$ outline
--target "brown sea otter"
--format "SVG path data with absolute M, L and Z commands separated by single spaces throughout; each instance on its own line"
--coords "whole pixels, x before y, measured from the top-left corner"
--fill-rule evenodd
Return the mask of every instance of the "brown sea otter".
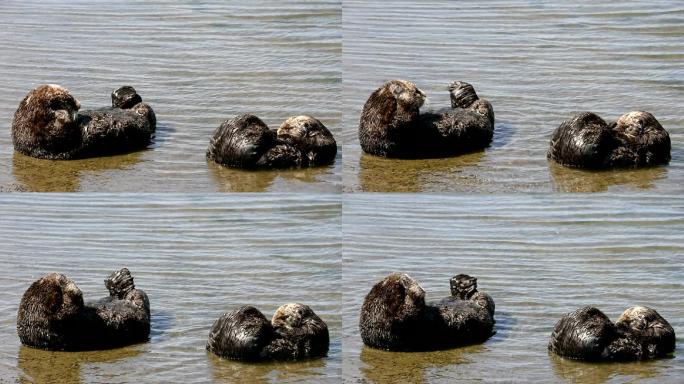
M 144 103 L 133 87 L 127 85 L 112 92 L 112 107 L 83 111 L 79 112 L 80 104 L 66 89 L 56 85 L 43 85 L 33 90 L 23 99 L 14 115 L 12 126 L 12 137 L 15 150 L 29 156 L 47 159 L 72 159 L 124 153 L 142 149 L 148 145 L 156 127 L 156 117 L 150 106 Z
M 109 296 L 93 302 L 84 302 L 82 293 L 73 281 L 60 274 L 55 273 L 49 274 L 33 283 L 22 296 L 17 319 L 17 330 L 21 343 L 27 346 L 50 350 L 64 350 L 68 351 L 81 350 L 107 349 L 147 341 L 150 333 L 150 310 L 149 301 L 144 291 L 136 289 L 132 277 L 128 269 L 124 268 L 111 274 L 105 281 L 105 285 L 109 292 Z
M 310 116 L 296 116 L 287 118 L 277 130 L 272 130 L 259 118 L 250 114 L 245 114 L 223 122 L 214 133 L 206 153 L 208 159 L 229 167 L 254 169 L 311 167 L 329 164 L 333 162 L 337 151 L 337 145 L 331 132 L 318 120 Z
M 592 112 L 585 112 L 565 121 L 553 132 L 547 158 L 565 166 L 581 168 L 594 169 L 624 167 L 639 167 L 666 164 L 670 161 L 671 144 L 668 132 L 664 129 L 653 115 L 647 112 L 635 111 L 623 115 L 616 122 L 608 123 Z
M 675 334 L 671 325 L 653 309 L 645 307 L 633 307 L 625 310 L 616 323 L 612 323 L 607 316 L 595 307 L 584 307 L 562 317 L 555 326 L 548 345 L 550 351 L 561 356 L 573 359 L 596 361 L 614 361 L 645 360 L 665 356 L 675 350 Z
M 296 303 L 290 303 L 277 308 L 270 323 L 259 310 L 252 306 L 243 306 L 231 312 L 225 314 L 215 321 L 210 332 L 206 348 L 209 351 L 221 357 L 236 360 L 254 361 L 273 360 L 296 360 L 326 356 L 329 346 L 329 335 L 326 323 L 317 316 L 309 306 Z
M 477 280 L 467 275 L 456 275 L 451 280 L 452 296 L 439 301 L 426 303 L 424 291 L 415 280 L 406 274 L 396 273 L 388 276 L 373 287 L 364 299 L 359 320 L 359 328 L 363 342 L 370 347 L 395 351 L 420 351 L 450 348 L 461 345 L 483 342 L 492 336 L 494 323 L 494 302 L 490 296 L 476 290 Z
M 414 158 L 445 157 L 486 148 L 491 143 L 494 127 L 494 110 L 487 100 L 479 98 L 471 84 L 455 81 L 448 88 L 451 98 L 451 109 L 437 112 L 419 113 L 427 95 L 410 82 L 403 80 L 390 80 L 373 92 L 365 103 L 361 114 L 359 126 L 359 141 L 364 152 L 378 156 L 400 158 Z

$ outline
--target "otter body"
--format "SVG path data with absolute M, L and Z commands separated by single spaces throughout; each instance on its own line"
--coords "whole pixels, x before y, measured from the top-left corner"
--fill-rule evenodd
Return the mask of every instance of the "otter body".
M 121 87 L 112 93 L 112 107 L 78 112 L 81 104 L 65 89 L 55 85 L 44 85 L 33 90 L 23 100 L 15 113 L 12 125 L 12 137 L 15 150 L 28 156 L 47 159 L 73 159 L 124 153 L 145 148 L 149 143 L 156 127 L 156 117 L 151 107 L 143 102 L 135 90 L 129 86 Z
M 569 120 L 563 122 L 553 133 L 547 158 L 565 166 L 581 168 L 594 169 L 625 167 L 639 167 L 666 164 L 670 161 L 671 144 L 669 135 L 651 113 L 639 111 L 634 111 L 621 116 L 616 122 L 608 123 L 594 113 L 584 112 Z
M 302 304 L 290 303 L 277 308 L 270 323 L 259 310 L 252 306 L 244 306 L 223 315 L 212 326 L 206 346 L 207 350 L 221 357 L 236 360 L 256 361 L 275 360 L 296 360 L 326 356 L 329 346 L 329 335 L 327 326 L 313 311 L 310 307 Z
M 604 313 L 593 307 L 584 307 L 566 315 L 558 321 L 555 326 L 547 348 L 554 353 L 567 358 L 592 361 L 618 361 L 645 360 L 664 356 L 674 351 L 675 345 L 675 336 L 674 331 L 670 324 L 653 309 L 645 307 L 633 307 L 626 310 L 620 317 L 616 323 L 612 323 Z
M 454 82 L 449 87 L 451 98 L 451 108 L 444 111 L 436 112 L 420 113 L 420 108 L 424 103 L 426 95 L 412 83 L 404 80 L 393 80 L 387 82 L 381 87 L 374 91 L 364 105 L 359 124 L 359 139 L 364 152 L 378 156 L 400 158 L 421 158 L 451 156 L 485 148 L 491 143 L 494 127 L 494 110 L 487 100 L 479 99 L 471 85 L 464 82 Z
M 318 120 L 312 117 L 303 115 L 288 118 L 277 130 L 272 130 L 259 118 L 250 114 L 245 114 L 223 122 L 214 133 L 206 153 L 208 159 L 229 167 L 255 169 L 312 167 L 333 163 L 337 150 L 337 146 L 331 132 Z
M 425 291 L 409 275 L 396 273 L 388 276 L 374 286 L 365 298 L 362 306 L 359 323 L 360 332 L 364 344 L 374 348 L 396 351 L 421 351 L 442 349 L 485 341 L 493 334 L 494 320 L 494 303 L 490 296 L 476 290 L 476 279 L 466 275 L 458 275 L 451 279 L 452 296 L 435 302 L 425 303 Z
M 69 351 L 113 348 L 149 340 L 150 329 L 150 312 L 149 301 L 144 291 L 136 289 L 129 271 L 125 268 L 112 274 L 104 282 L 111 295 L 97 301 L 84 303 L 82 293 L 73 281 L 60 274 L 52 273 L 34 282 L 24 294 L 20 304 L 17 321 L 17 331 L 22 344 L 40 349 Z

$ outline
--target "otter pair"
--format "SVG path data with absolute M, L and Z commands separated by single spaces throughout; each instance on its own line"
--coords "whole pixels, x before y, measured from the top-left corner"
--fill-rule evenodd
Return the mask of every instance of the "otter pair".
M 145 103 L 133 87 L 124 86 L 111 93 L 112 107 L 79 112 L 80 104 L 66 89 L 56 85 L 43 85 L 33 90 L 23 99 L 14 115 L 12 133 L 14 148 L 19 152 L 29 156 L 48 159 L 73 159 L 122 153 L 143 149 L 149 144 L 156 127 L 156 117 L 151 107 Z M 277 131 L 269 129 L 263 121 L 253 115 L 243 115 L 226 121 L 218 127 L 211 140 L 206 155 L 208 159 L 227 166 L 239 168 L 276 168 L 309 167 L 333 163 L 338 147 L 331 133 L 319 120 L 309 116 L 297 116 L 288 118 Z
M 486 100 L 478 98 L 472 86 L 464 82 L 454 82 L 449 87 L 451 98 L 451 108 L 437 113 L 419 113 L 427 95 L 412 83 L 404 80 L 390 80 L 373 92 L 364 105 L 360 119 L 358 135 L 362 149 L 369 154 L 386 157 L 409 158 L 443 157 L 486 148 L 491 142 L 494 129 L 494 113 L 491 104 Z M 586 112 L 560 124 L 552 136 L 547 158 L 565 166 L 595 169 L 621 167 L 637 167 L 667 164 L 670 160 L 671 145 L 669 135 L 652 114 L 635 110 L 624 115 L 615 122 L 608 124 L 594 113 Z
M 426 303 L 424 291 L 415 280 L 405 274 L 396 273 L 388 276 L 373 286 L 364 299 L 359 320 L 359 327 L 363 343 L 371 347 L 395 351 L 419 351 L 440 349 L 485 341 L 493 334 L 494 316 L 494 303 L 491 297 L 485 293 L 477 291 L 477 279 L 466 275 L 457 275 L 450 280 L 452 296 L 436 302 Z M 601 311 L 593 307 L 585 307 L 564 316 L 555 326 L 548 345 L 549 351 L 567 358 L 596 361 L 614 361 L 643 360 L 666 356 L 675 350 L 675 334 L 671 325 L 654 310 L 646 307 L 633 307 L 626 310 L 614 324 Z
M 63 275 L 55 273 L 49 274 L 33 283 L 22 296 L 17 318 L 17 332 L 22 344 L 40 349 L 72 351 L 113 348 L 148 341 L 150 332 L 150 304 L 145 292 L 135 288 L 133 278 L 128 269 L 124 268 L 111 274 L 104 282 L 110 296 L 91 302 L 84 302 L 82 292 L 73 281 Z M 267 321 L 263 314 L 252 306 L 244 306 L 219 318 L 212 327 L 206 349 L 219 356 L 239 360 L 293 360 L 325 356 L 329 346 L 328 326 L 306 305 L 291 302 L 277 309 L 271 322 Z

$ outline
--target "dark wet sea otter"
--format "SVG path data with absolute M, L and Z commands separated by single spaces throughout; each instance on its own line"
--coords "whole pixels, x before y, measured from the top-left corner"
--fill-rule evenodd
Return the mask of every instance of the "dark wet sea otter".
M 640 167 L 666 164 L 670 161 L 671 144 L 669 135 L 653 115 L 647 112 L 639 111 L 634 111 L 623 115 L 616 122 L 608 123 L 592 112 L 584 112 L 569 120 L 563 122 L 553 133 L 547 157 L 564 166 L 592 169 L 627 167 Z
M 470 84 L 463 82 L 453 82 L 449 87 L 451 98 L 451 108 L 437 112 L 419 113 L 427 95 L 410 82 L 403 80 L 390 80 L 373 92 L 365 103 L 361 114 L 359 126 L 359 138 L 362 149 L 367 153 L 378 156 L 400 158 L 419 158 L 452 156 L 485 148 L 491 143 L 494 129 L 494 110 L 487 100 L 479 98 Z
M 574 359 L 594 361 L 617 361 L 644 360 L 666 356 L 675 350 L 675 334 L 671 325 L 654 310 L 646 307 L 633 307 L 626 310 L 615 323 L 611 322 L 606 315 L 596 308 L 592 307 L 584 307 L 566 315 L 558 321 L 551 336 L 548 347 L 550 351 L 564 357 Z
M 269 129 L 267 125 L 255 115 L 245 114 L 226 121 L 220 125 L 214 133 L 207 150 L 207 158 L 223 165 L 236 168 L 288 168 L 311 167 L 329 164 L 334 161 L 337 150 L 337 144 L 331 132 L 318 120 L 310 116 L 294 116 L 285 120 L 277 130 Z
M 396 273 L 388 276 L 376 284 L 365 297 L 360 314 L 359 327 L 363 343 L 374 348 L 396 351 L 420 351 L 444 349 L 457 346 L 483 342 L 493 335 L 495 304 L 488 294 L 477 291 L 477 279 L 466 275 L 457 275 L 451 279 L 451 296 L 435 302 L 425 302 L 425 293 L 415 280 L 405 274 Z
M 329 335 L 326 323 L 317 316 L 311 308 L 305 305 L 296 303 L 290 303 L 277 308 L 270 322 L 266 318 L 259 310 L 252 306 L 244 306 L 223 315 L 213 324 L 206 346 L 207 350 L 221 357 L 236 360 L 256 361 L 271 360 L 296 360 L 326 356 L 329 346 Z
M 93 302 L 84 302 L 82 292 L 73 281 L 61 274 L 51 273 L 33 283 L 23 295 L 17 316 L 17 331 L 22 344 L 40 349 L 74 351 L 114 348 L 148 340 L 150 331 L 150 308 L 148 298 L 144 291 L 136 289 L 130 272 L 125 268 L 111 274 L 105 281 L 105 285 L 109 292 L 109 296 Z
M 74 159 L 124 153 L 142 149 L 148 145 L 156 127 L 156 117 L 151 107 L 142 100 L 133 87 L 123 86 L 112 93 L 112 106 L 93 110 L 79 111 L 80 103 L 64 88 L 54 85 L 43 85 L 33 90 L 23 99 L 15 113 L 12 125 L 12 137 L 15 150 L 28 156 L 47 159 Z

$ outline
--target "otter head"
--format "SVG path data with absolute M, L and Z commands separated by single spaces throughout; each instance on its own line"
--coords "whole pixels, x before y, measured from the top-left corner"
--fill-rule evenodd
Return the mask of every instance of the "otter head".
M 417 110 L 422 106 L 426 99 L 425 93 L 418 88 L 414 83 L 404 80 L 389 80 L 380 88 L 380 92 L 395 99 L 397 104 L 408 110 Z
M 19 322 L 35 320 L 42 321 L 63 320 L 73 316 L 77 315 L 84 305 L 82 293 L 73 281 L 58 273 L 51 273 L 33 283 L 24 294 L 21 300 L 18 321 Z
M 650 308 L 641 306 L 626 309 L 615 323 L 619 330 L 637 339 L 644 350 L 642 352 L 644 357 L 653 357 L 669 353 L 674 350 L 675 340 L 674 328 L 656 311 Z
M 58 152 L 64 150 L 80 137 L 80 130 L 76 121 L 80 103 L 66 89 L 56 85 L 43 85 L 31 91 L 23 100 L 15 113 L 12 128 L 15 147 L 24 153 L 22 146 L 26 146 L 33 150 L 38 147 L 49 152 Z
M 450 94 L 452 108 L 469 108 L 473 103 L 479 99 L 472 85 L 468 83 L 461 81 L 453 81 L 448 87 Z
M 615 126 L 615 130 L 631 138 L 638 138 L 643 135 L 655 131 L 663 131 L 663 128 L 657 120 L 651 113 L 642 111 L 632 111 L 621 116 L 617 121 Z
M 116 108 L 127 109 L 131 108 L 137 104 L 142 102 L 142 98 L 140 96 L 133 87 L 129 86 L 124 86 L 112 92 L 111 96 L 112 102 L 112 107 Z
M 276 310 L 272 318 L 271 322 L 274 328 L 278 328 L 290 330 L 291 329 L 300 327 L 310 319 L 317 317 L 311 308 L 306 305 L 297 303 L 289 303 L 281 306 Z
M 468 275 L 464 274 L 460 274 L 455 276 L 450 279 L 450 287 L 452 296 L 458 297 L 463 300 L 470 299 L 477 291 L 477 279 Z
M 330 161 L 335 156 L 337 148 L 336 142 L 331 132 L 318 120 L 310 116 L 301 115 L 291 117 L 284 121 L 277 131 L 277 137 L 301 150 L 309 159 L 310 162 L 319 162 Z
M 425 292 L 415 280 L 405 273 L 395 273 L 388 276 L 380 282 L 375 285 L 367 297 L 371 299 L 374 305 L 383 310 L 386 314 L 387 318 L 393 318 L 400 321 L 416 318 L 425 308 Z

